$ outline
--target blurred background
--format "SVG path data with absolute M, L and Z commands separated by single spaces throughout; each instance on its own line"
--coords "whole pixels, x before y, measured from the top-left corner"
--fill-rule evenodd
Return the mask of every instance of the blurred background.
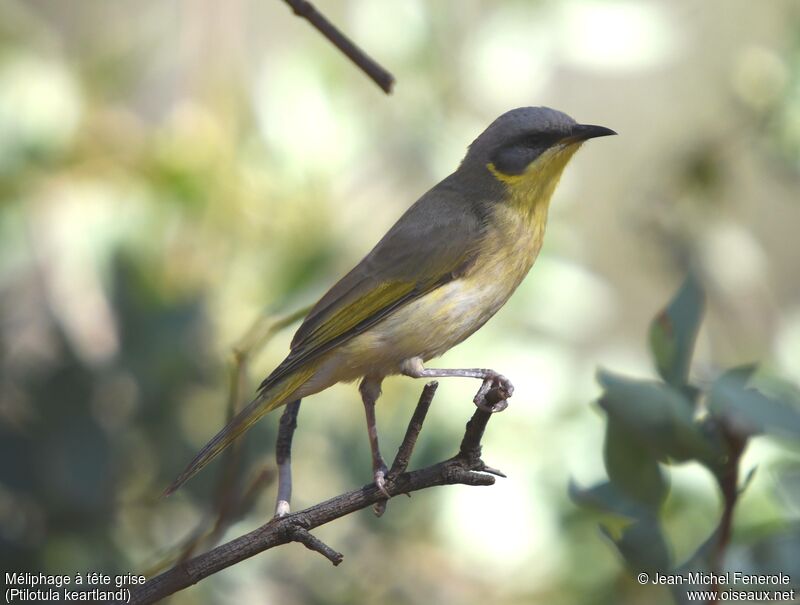
M 435 363 L 443 367 L 494 367 L 511 378 L 517 388 L 510 409 L 492 420 L 484 442 L 485 461 L 509 474 L 491 488 L 446 486 L 392 501 L 381 520 L 365 509 L 314 533 L 346 556 L 339 568 L 294 543 L 235 566 L 172 598 L 174 603 L 645 603 L 671 603 L 668 592 L 636 585 L 590 514 L 577 508 L 566 495 L 570 479 L 588 485 L 602 477 L 603 418 L 595 407 L 597 366 L 640 376 L 655 376 L 646 347 L 647 323 L 677 288 L 690 262 L 700 267 L 710 298 L 693 377 L 701 385 L 723 367 L 759 359 L 774 374 L 800 384 L 800 6 L 795 2 L 610 0 L 526 1 L 318 0 L 317 7 L 397 77 L 395 92 L 387 97 L 311 27 L 276 0 L 98 2 L 46 0 L 0 0 L 0 552 L 3 571 L 142 573 L 177 551 L 197 529 L 213 523 L 221 463 L 214 463 L 168 501 L 158 495 L 225 420 L 231 350 L 259 317 L 294 311 L 312 302 L 363 256 L 408 205 L 456 167 L 467 145 L 501 112 L 523 105 L 548 105 L 621 134 L 589 143 L 571 163 L 554 200 L 543 254 L 515 296 L 482 331 Z M 354 385 L 340 385 L 303 403 L 294 448 L 295 510 L 369 482 L 370 459 L 361 403 Z M 754 547 L 767 528 L 790 527 L 800 517 L 800 448 L 761 437 L 747 450 L 742 470 L 759 469 L 737 510 L 731 565 L 742 570 L 772 560 L 775 572 L 800 559 L 798 543 Z M 688 557 L 716 525 L 721 504 L 712 477 L 696 464 L 673 469 L 664 525 L 676 560 Z M 411 466 L 434 462 L 455 452 L 472 407 L 474 381 L 443 380 Z M 265 464 L 268 472 L 245 512 L 226 527 L 229 539 L 261 524 L 272 514 L 274 487 L 268 480 L 278 414 L 264 418 L 245 438 L 239 483 L 245 487 Z M 422 384 L 409 378 L 387 379 L 377 415 L 385 454 L 394 453 Z M 245 395 L 286 355 L 293 329 L 284 329 L 249 361 Z

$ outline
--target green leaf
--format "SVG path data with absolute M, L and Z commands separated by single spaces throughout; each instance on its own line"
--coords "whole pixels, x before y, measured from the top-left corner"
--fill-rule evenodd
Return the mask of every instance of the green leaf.
M 700 326 L 705 304 L 705 294 L 694 273 L 688 273 L 679 291 L 663 310 L 656 316 L 650 326 L 649 337 L 650 347 L 657 371 L 667 383 L 680 388 L 687 384 L 689 371 L 696 339 Z
M 800 588 L 800 533 L 800 523 L 793 521 L 786 523 L 768 525 L 762 528 L 752 528 L 752 537 L 743 539 L 751 562 L 747 571 L 754 574 L 773 574 L 779 571 L 790 578 L 790 584 L 774 587 L 779 590 L 796 589 Z
M 657 461 L 648 450 L 619 419 L 612 417 L 608 418 L 604 451 L 605 465 L 611 483 L 626 496 L 642 505 L 650 512 L 656 514 L 669 493 L 667 481 Z
M 630 569 L 635 572 L 665 572 L 671 568 L 671 555 L 657 518 L 653 516 L 638 521 L 626 527 L 620 539 L 614 539 L 605 529 L 604 532 L 614 543 Z
M 790 397 L 780 398 L 767 395 L 756 389 L 748 386 L 756 367 L 751 365 L 731 369 L 718 378 L 709 392 L 708 407 L 713 416 L 722 420 L 726 426 L 741 436 L 747 436 L 765 433 L 789 439 L 800 439 L 800 409 L 795 402 L 790 403 Z
M 681 392 L 665 384 L 652 381 L 629 379 L 600 370 L 598 380 L 605 389 L 599 403 L 611 417 L 615 418 L 658 460 L 670 458 L 680 461 L 695 459 L 702 461 L 716 460 L 723 455 L 712 440 L 706 439 L 700 425 L 693 417 L 692 407 Z
M 790 577 L 790 583 L 784 587 L 775 587 L 782 590 L 797 587 L 798 583 L 794 579 L 800 576 L 800 523 L 781 520 L 772 520 L 765 523 L 748 525 L 737 530 L 737 538 L 734 544 L 730 546 L 733 555 L 741 565 L 737 570 L 748 574 L 774 574 L 779 571 Z M 719 539 L 715 530 L 684 563 L 674 571 L 680 575 L 692 571 L 709 571 L 712 567 L 712 559 Z M 684 584 L 681 588 L 683 592 L 675 592 L 681 598 L 678 603 L 687 603 L 685 591 L 704 587 Z
M 601 513 L 621 517 L 629 521 L 647 515 L 647 509 L 641 504 L 622 492 L 618 487 L 608 482 L 603 482 L 589 488 L 583 488 L 570 480 L 569 489 L 569 495 L 572 501 L 579 506 Z
M 718 542 L 717 531 L 715 530 L 711 534 L 703 543 L 699 545 L 695 552 L 678 567 L 674 571 L 674 573 L 685 576 L 688 572 L 710 572 L 713 566 L 712 561 Z M 685 605 L 689 603 L 688 596 L 688 592 L 692 590 L 706 590 L 707 586 L 699 584 L 686 583 L 684 584 L 670 586 L 670 590 L 677 605 Z

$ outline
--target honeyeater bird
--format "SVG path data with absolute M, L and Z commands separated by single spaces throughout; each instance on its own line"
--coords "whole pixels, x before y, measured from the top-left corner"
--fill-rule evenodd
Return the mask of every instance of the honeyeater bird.
M 416 378 L 457 376 L 477 378 L 503 388 L 510 395 L 513 388 L 503 376 L 489 369 L 426 369 L 424 363 L 441 355 L 479 329 L 504 305 L 531 268 L 542 246 L 550 199 L 568 161 L 587 139 L 617 134 L 602 126 L 580 124 L 564 113 L 545 107 L 522 107 L 501 115 L 472 143 L 458 168 L 414 203 L 390 229 L 372 250 L 316 303 L 295 334 L 287 358 L 262 382 L 255 398 L 208 442 L 166 492 L 170 493 L 191 477 L 267 412 L 323 390 L 339 382 L 361 381 L 359 388 L 366 413 L 376 486 L 388 497 L 385 485 L 386 466 L 379 450 L 374 408 L 385 376 L 401 374 Z

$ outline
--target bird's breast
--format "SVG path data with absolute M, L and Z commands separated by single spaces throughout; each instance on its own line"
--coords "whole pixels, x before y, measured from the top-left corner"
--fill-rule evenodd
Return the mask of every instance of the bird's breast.
M 397 373 L 402 362 L 407 359 L 417 357 L 427 360 L 438 356 L 465 339 L 486 323 L 506 302 L 524 278 L 538 255 L 542 243 L 546 210 L 542 216 L 522 215 L 514 208 L 499 207 L 496 211 L 491 224 L 487 229 L 476 259 L 464 274 L 402 307 L 364 333 L 354 338 L 342 347 L 340 359 L 347 359 L 348 370 L 353 374 L 352 379 L 370 373 L 380 375 Z
M 496 210 L 493 222 L 487 232 L 479 255 L 464 276 L 441 288 L 444 302 L 450 302 L 451 309 L 446 303 L 439 310 L 442 319 L 459 326 L 458 340 L 447 347 L 453 346 L 477 330 L 505 304 L 527 274 L 539 253 L 542 243 L 546 216 L 523 216 L 515 208 L 501 207 Z

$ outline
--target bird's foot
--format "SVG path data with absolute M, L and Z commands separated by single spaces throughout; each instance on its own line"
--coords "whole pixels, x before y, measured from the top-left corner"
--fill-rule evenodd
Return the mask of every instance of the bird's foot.
M 391 496 L 386 487 L 386 477 L 388 473 L 388 470 L 385 464 L 381 464 L 375 468 L 374 473 L 374 481 L 377 488 L 385 498 L 389 499 Z
M 514 391 L 513 385 L 508 378 L 498 373 L 493 372 L 486 376 L 473 401 L 478 408 L 489 413 L 496 413 L 505 410 L 508 406 L 507 399 L 511 397 Z

